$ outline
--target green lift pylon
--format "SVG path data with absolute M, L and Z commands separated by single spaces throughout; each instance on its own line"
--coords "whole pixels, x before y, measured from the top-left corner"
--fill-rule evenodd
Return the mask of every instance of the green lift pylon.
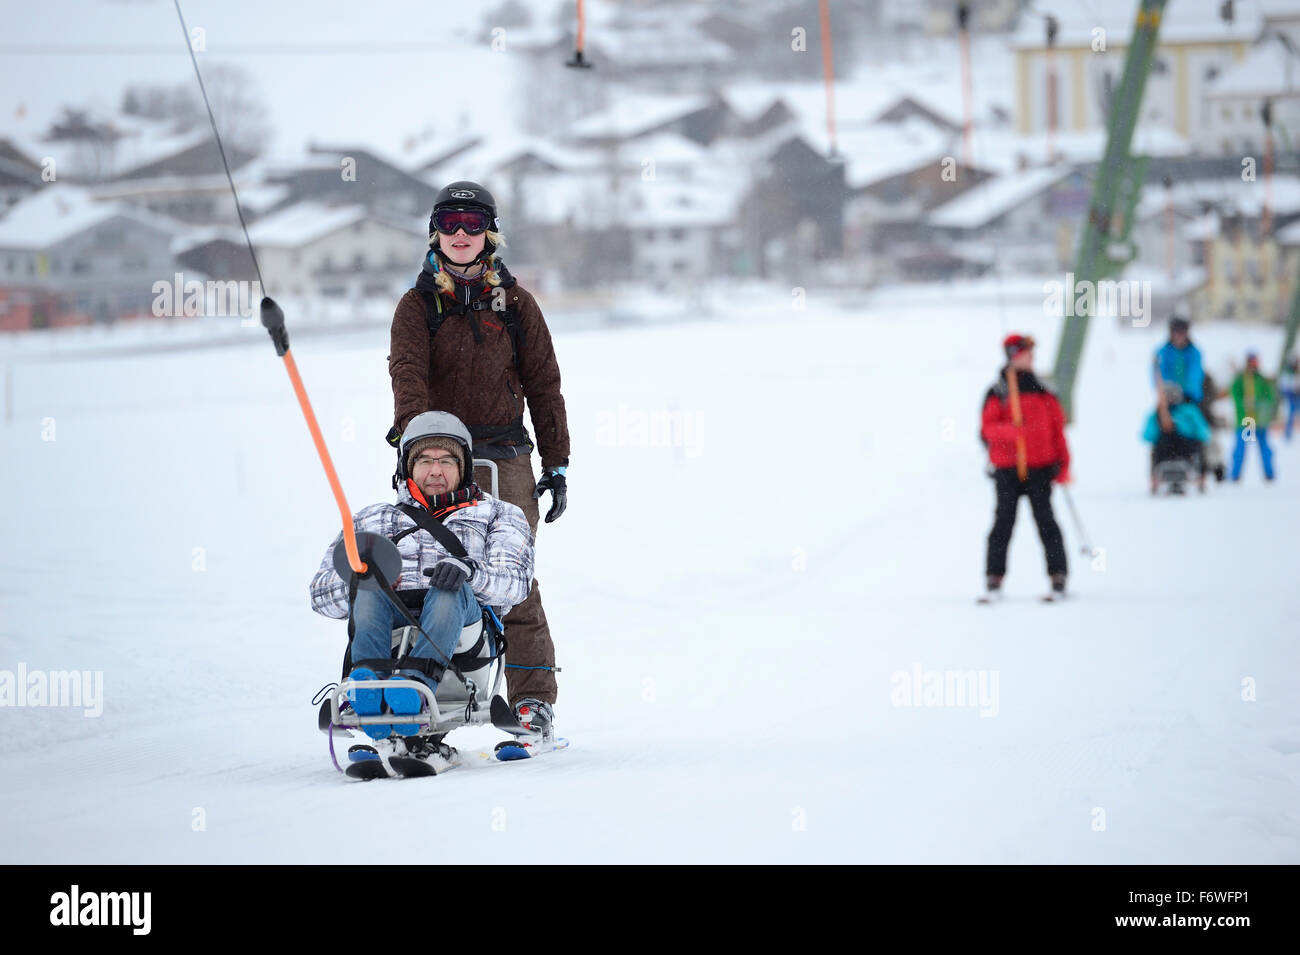
M 1074 270 L 1076 284 L 1084 280 L 1096 282 L 1119 273 L 1136 254 L 1129 236 L 1147 164 L 1146 157 L 1133 157 L 1130 150 L 1166 0 L 1141 0 L 1122 78 L 1109 109 L 1107 147 L 1095 181 Z M 1058 348 L 1053 380 L 1068 420 L 1073 420 L 1073 394 L 1091 315 L 1075 313 L 1066 318 Z

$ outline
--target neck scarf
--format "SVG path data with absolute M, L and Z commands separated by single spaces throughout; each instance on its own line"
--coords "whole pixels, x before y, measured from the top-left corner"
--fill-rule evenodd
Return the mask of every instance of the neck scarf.
M 430 499 L 426 497 L 413 479 L 408 478 L 408 489 L 414 499 L 425 507 L 434 518 L 441 519 L 451 512 L 462 507 L 475 506 L 482 498 L 482 492 L 476 483 L 452 491 L 437 495 Z

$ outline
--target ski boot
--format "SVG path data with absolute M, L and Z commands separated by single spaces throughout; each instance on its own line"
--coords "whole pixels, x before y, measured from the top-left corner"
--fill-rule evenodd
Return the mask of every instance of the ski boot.
M 989 604 L 1001 598 L 1002 594 L 1001 586 L 1003 578 L 998 575 L 988 575 L 986 578 L 986 592 L 978 598 L 978 602 L 982 604 Z
M 515 704 L 515 715 L 521 726 L 540 735 L 542 741 L 549 743 L 554 741 L 553 712 L 551 704 L 526 697 Z
M 496 758 L 503 761 L 529 758 L 533 755 L 557 748 L 554 725 L 552 704 L 531 698 L 525 698 L 517 702 L 513 709 L 515 720 L 526 733 L 498 744 L 495 750 Z
M 383 743 L 389 750 L 385 755 L 393 772 L 404 777 L 432 776 L 442 773 L 456 765 L 457 751 L 443 741 L 445 734 L 440 733 L 432 735 L 417 735 L 394 738 Z
M 1051 590 L 1043 599 L 1048 602 L 1058 601 L 1062 599 L 1066 596 L 1066 581 L 1067 579 L 1065 574 L 1053 574 L 1051 577 Z

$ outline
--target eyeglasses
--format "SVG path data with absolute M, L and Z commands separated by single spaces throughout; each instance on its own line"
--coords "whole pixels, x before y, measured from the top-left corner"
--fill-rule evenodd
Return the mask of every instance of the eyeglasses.
M 463 229 L 468 235 L 475 235 L 485 232 L 491 224 L 489 213 L 480 209 L 462 209 L 446 208 L 437 210 L 434 214 L 434 224 L 438 232 L 448 235 L 452 235 L 459 229 Z
M 413 469 L 424 465 L 435 465 L 442 469 L 448 469 L 452 467 L 459 468 L 460 464 L 459 459 L 448 456 L 442 456 L 435 458 L 421 454 L 413 463 Z

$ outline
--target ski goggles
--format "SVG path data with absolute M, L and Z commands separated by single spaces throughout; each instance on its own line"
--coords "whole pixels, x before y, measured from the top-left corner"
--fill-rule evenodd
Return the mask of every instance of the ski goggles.
M 443 234 L 452 235 L 462 228 L 468 235 L 477 235 L 486 231 L 491 226 L 491 217 L 485 210 L 473 208 L 469 209 L 444 208 L 436 211 L 433 217 L 436 230 Z

